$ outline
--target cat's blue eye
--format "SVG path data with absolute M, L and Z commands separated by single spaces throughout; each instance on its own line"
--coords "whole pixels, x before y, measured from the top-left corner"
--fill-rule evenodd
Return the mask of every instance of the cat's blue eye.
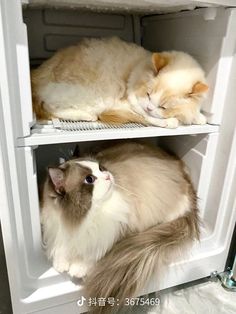
M 85 182 L 85 183 L 89 184 L 93 184 L 95 182 L 96 178 L 96 177 L 92 175 L 88 175 L 87 177 L 86 175 Z

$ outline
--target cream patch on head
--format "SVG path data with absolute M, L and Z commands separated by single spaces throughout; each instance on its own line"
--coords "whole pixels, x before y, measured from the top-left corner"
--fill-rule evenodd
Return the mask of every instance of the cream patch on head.
M 88 180 L 91 178 L 87 178 L 88 176 L 84 179 L 86 184 L 91 184 L 94 186 L 93 190 L 93 194 L 92 201 L 94 202 L 107 199 L 110 195 L 114 183 L 114 179 L 112 175 L 109 171 L 101 170 L 98 163 L 94 161 L 78 161 L 76 163 L 84 167 L 91 169 L 91 175 L 94 181 L 90 182 L 92 180 Z
M 194 58 L 184 52 L 172 51 L 170 52 L 154 53 L 152 57 L 152 62 L 155 72 L 148 76 L 140 75 L 141 81 L 137 78 L 134 82 L 134 91 L 132 97 L 130 100 L 136 113 L 147 115 L 156 118 L 177 118 L 181 123 L 188 124 L 199 122 L 199 115 L 201 103 L 208 88 L 205 82 L 205 75 L 203 70 Z

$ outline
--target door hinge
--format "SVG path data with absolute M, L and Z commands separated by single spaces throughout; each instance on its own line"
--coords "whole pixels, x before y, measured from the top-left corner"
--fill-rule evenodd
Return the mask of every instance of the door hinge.
M 234 292 L 236 292 L 236 278 L 235 278 L 232 270 L 230 269 L 227 270 L 227 271 L 220 273 L 219 273 L 216 271 L 212 272 L 210 276 L 211 278 L 211 280 L 220 280 L 222 287 L 223 287 L 228 290 Z

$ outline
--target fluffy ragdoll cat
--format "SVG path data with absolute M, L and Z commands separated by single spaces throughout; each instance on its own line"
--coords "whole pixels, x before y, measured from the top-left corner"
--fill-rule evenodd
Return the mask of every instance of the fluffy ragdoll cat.
M 107 298 L 111 296 L 119 298 L 121 304 L 125 297 L 130 297 L 138 294 L 152 275 L 163 266 L 175 260 L 180 251 L 194 240 L 199 238 L 199 227 L 198 212 L 195 193 L 181 161 L 161 150 L 147 145 L 134 142 L 125 142 L 99 152 L 95 158 L 80 158 L 70 160 L 56 168 L 49 168 L 47 178 L 43 188 L 41 200 L 41 220 L 43 231 L 43 238 L 48 258 L 52 260 L 54 267 L 60 272 L 66 271 L 72 276 L 85 277 L 85 287 L 88 296 Z
M 174 51 L 158 53 L 152 53 L 133 43 L 128 43 L 116 38 L 106 39 L 85 39 L 77 45 L 66 48 L 59 51 L 37 69 L 32 71 L 32 85 L 33 107 L 38 119 L 62 118 L 63 119 L 93 121 L 100 120 L 104 122 L 117 123 L 136 122 L 148 125 L 173 128 L 177 127 L 179 123 L 184 124 L 206 124 L 206 118 L 200 111 L 201 102 L 208 89 L 203 71 L 198 63 L 189 55 L 183 52 Z

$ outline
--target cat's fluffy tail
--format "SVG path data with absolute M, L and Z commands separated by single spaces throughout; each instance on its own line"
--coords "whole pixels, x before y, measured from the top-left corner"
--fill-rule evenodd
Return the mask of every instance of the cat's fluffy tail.
M 160 274 L 160 269 L 175 259 L 175 257 L 195 239 L 199 239 L 199 222 L 196 203 L 194 210 L 184 216 L 170 222 L 154 226 L 143 232 L 130 235 L 114 245 L 110 252 L 99 261 L 85 283 L 86 293 L 88 297 L 104 298 L 113 297 L 119 300 L 119 304 L 122 305 L 126 298 L 137 296 L 141 291 L 149 280 L 154 274 Z M 99 306 L 91 308 L 91 312 L 98 313 L 110 313 L 112 308 L 108 307 Z

